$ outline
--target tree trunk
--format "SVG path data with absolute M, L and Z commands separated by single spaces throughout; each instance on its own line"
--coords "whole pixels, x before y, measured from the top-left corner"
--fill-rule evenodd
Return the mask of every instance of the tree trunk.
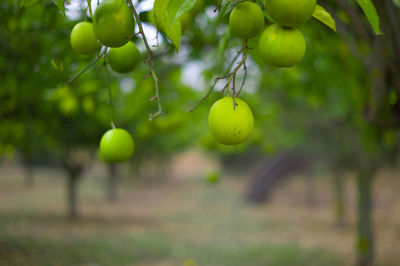
M 344 192 L 344 188 L 343 179 L 342 175 L 340 171 L 334 171 L 333 176 L 334 199 L 334 215 L 335 225 L 338 227 L 343 227 L 345 223 L 345 211 Z
M 357 249 L 357 253 L 358 257 L 357 266 L 371 266 L 373 261 L 374 242 L 373 235 L 372 212 L 372 181 L 374 173 L 366 169 L 362 169 L 357 177 L 358 201 L 358 226 Z
M 62 164 L 67 174 L 67 200 L 68 216 L 71 220 L 75 220 L 79 218 L 78 201 L 78 187 L 81 176 L 83 172 L 84 166 L 88 162 L 89 158 L 88 154 L 78 149 L 71 149 L 66 152 L 64 159 L 62 157 Z
M 109 202 L 115 202 L 117 199 L 117 187 L 119 179 L 116 165 L 114 164 L 109 164 L 108 167 L 109 173 L 107 185 L 106 189 L 107 193 L 107 198 Z
M 70 172 L 68 176 L 68 178 L 67 183 L 68 181 L 67 187 L 68 191 L 67 192 L 68 214 L 68 218 L 72 220 L 76 220 L 79 218 L 78 201 L 78 195 L 77 191 L 79 180 L 80 178 L 78 174 L 71 172 Z

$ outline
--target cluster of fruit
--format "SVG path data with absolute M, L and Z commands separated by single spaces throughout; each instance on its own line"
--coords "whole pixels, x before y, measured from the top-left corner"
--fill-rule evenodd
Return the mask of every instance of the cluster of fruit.
M 269 65 L 273 67 L 293 67 L 301 61 L 305 53 L 306 45 L 303 35 L 296 27 L 304 23 L 312 17 L 316 7 L 316 0 L 302 0 L 298 1 L 288 0 L 265 0 L 265 8 L 270 17 L 275 23 L 266 28 L 259 39 L 258 52 L 264 61 Z M 244 39 L 249 39 L 258 35 L 264 28 L 264 14 L 261 8 L 256 4 L 252 2 L 240 2 L 231 12 L 229 23 L 230 29 L 233 34 Z
M 296 27 L 304 23 L 312 17 L 316 7 L 316 0 L 301 0 L 297 1 L 289 0 L 265 0 L 265 4 L 266 10 L 270 17 L 275 23 L 267 27 L 261 35 L 258 45 L 258 53 L 268 66 L 277 67 L 293 67 L 301 61 L 305 53 L 306 45 L 303 35 Z M 254 127 L 254 119 L 251 110 L 245 102 L 237 98 L 231 97 L 226 97 L 216 102 L 213 106 L 209 114 L 209 125 L 210 131 L 216 140 L 223 144 L 232 145 L 241 143 L 247 140 L 250 136 Z M 230 15 L 229 22 L 229 28 L 233 34 L 245 40 L 255 37 L 264 29 L 265 18 L 262 9 L 255 2 L 240 2 L 235 6 Z
M 80 22 L 73 28 L 70 38 L 72 48 L 78 53 L 86 55 L 92 55 L 99 51 L 102 44 L 107 53 L 105 58 L 111 69 L 118 73 L 129 73 L 136 67 L 141 60 L 142 56 L 134 43 L 130 41 L 135 29 L 135 20 L 129 7 L 124 0 L 104 0 L 96 9 L 93 18 L 93 24 L 89 22 Z M 130 133 L 123 129 L 118 128 L 114 128 L 107 131 L 102 137 L 100 144 L 100 155 L 105 162 L 112 163 L 119 163 L 130 159 L 134 151 L 134 142 Z
M 255 37 L 264 31 L 259 39 L 258 52 L 262 59 L 269 65 L 275 67 L 291 67 L 299 63 L 305 54 L 306 44 L 303 35 L 296 27 L 306 22 L 314 13 L 316 6 L 316 0 L 265 0 L 265 7 L 269 16 L 274 23 L 264 30 L 265 23 L 265 16 L 260 6 L 253 2 L 244 1 L 237 4 L 232 11 L 229 20 L 229 28 L 233 34 L 243 39 L 246 47 L 248 39 Z M 133 70 L 140 61 L 141 55 L 134 43 L 130 41 L 134 33 L 135 21 L 130 8 L 124 0 L 104 0 L 97 8 L 93 16 L 93 24 L 89 22 L 80 22 L 73 29 L 71 33 L 71 45 L 76 52 L 87 55 L 97 53 L 103 44 L 106 61 L 115 72 L 122 73 L 127 73 Z M 237 98 L 233 88 L 233 97 L 227 96 L 217 101 L 211 108 L 208 119 L 210 132 L 218 142 L 227 145 L 235 145 L 245 142 L 251 135 L 254 128 L 254 119 L 251 109 L 243 100 Z M 134 149 L 134 142 L 131 136 L 126 130 L 113 128 L 103 135 L 100 145 L 100 152 L 105 161 L 112 163 L 126 161 L 132 156 Z M 185 18 L 195 16 L 204 5 L 201 0 L 197 0 L 193 8 L 181 18 L 182 31 L 190 24 Z M 153 13 L 149 12 L 149 22 L 158 25 Z
M 316 8 L 316 0 L 302 0 L 298 1 L 286 0 L 266 0 L 265 5 L 267 12 L 275 23 L 268 27 L 261 36 L 259 42 L 259 52 L 261 56 L 268 65 L 276 67 L 292 67 L 301 61 L 306 51 L 306 44 L 303 35 L 296 27 L 309 20 L 312 16 Z

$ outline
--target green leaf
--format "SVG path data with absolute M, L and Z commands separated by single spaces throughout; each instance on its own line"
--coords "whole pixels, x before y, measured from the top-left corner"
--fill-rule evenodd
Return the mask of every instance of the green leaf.
M 182 35 L 181 24 L 179 18 L 182 14 L 190 10 L 195 4 L 196 0 L 155 0 L 154 5 L 154 12 L 157 23 L 160 27 L 160 30 L 164 32 L 171 41 L 179 52 L 181 35 Z
M 171 41 L 177 50 L 179 52 L 181 35 L 182 33 L 181 24 L 179 20 L 175 20 L 171 25 L 170 23 L 168 27 L 165 31 L 168 37 Z
M 376 10 L 374 5 L 371 0 L 357 0 L 357 2 L 363 11 L 367 19 L 371 25 L 375 34 L 379 35 L 382 34 L 382 33 L 380 29 L 380 19 L 378 14 Z M 390 0 L 385 0 L 388 1 Z
M 87 3 L 89 11 L 91 17 L 93 18 L 93 16 L 91 4 L 91 0 L 87 0 Z
M 224 15 L 222 16 L 226 16 L 230 14 L 230 13 L 236 5 L 237 3 L 232 1 L 230 2 L 228 2 L 228 4 L 222 6 L 221 13 L 222 14 Z
M 172 20 L 173 21 L 178 19 L 183 13 L 187 12 L 192 9 L 192 8 L 196 2 L 196 0 L 170 0 L 170 3 L 168 7 L 168 13 L 172 15 L 173 14 L 175 14 Z
M 38 2 L 40 0 L 21 0 L 20 4 L 20 8 L 23 7 L 28 7 Z
M 334 31 L 337 32 L 335 20 L 332 17 L 322 6 L 318 5 L 317 6 L 314 12 L 313 17 L 320 21 L 326 25 Z
M 53 1 L 57 6 L 61 13 L 65 16 L 65 11 L 64 0 L 53 0 Z

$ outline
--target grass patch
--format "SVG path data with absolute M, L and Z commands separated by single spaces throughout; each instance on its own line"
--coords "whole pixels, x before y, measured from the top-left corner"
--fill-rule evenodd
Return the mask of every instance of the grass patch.
M 194 245 L 190 243 L 178 243 L 160 234 L 142 233 L 134 236 L 118 235 L 113 236 L 107 235 L 90 236 L 82 238 L 78 237 L 59 239 L 39 238 L 31 236 L 16 236 L 4 234 L 0 236 L 0 257 L 3 265 L 137 265 L 144 262 L 155 265 L 159 262 L 166 261 L 172 262 L 176 265 L 181 265 L 184 260 L 193 259 L 198 265 L 219 266 L 258 266 L 272 265 L 277 266 L 302 265 L 315 266 L 320 265 L 329 266 L 342 265 L 332 255 L 321 250 L 313 250 L 303 249 L 295 245 L 284 245 L 266 244 L 253 246 L 243 243 L 220 244 L 214 243 L 203 245 Z

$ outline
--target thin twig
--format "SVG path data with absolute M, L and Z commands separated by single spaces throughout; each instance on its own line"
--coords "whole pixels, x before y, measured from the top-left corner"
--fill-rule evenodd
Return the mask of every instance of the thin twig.
M 194 106 L 188 109 L 187 108 L 187 112 L 191 112 L 197 108 L 200 104 L 201 103 L 209 96 L 217 84 L 219 80 L 225 79 L 229 77 L 229 73 L 228 75 L 217 77 L 214 80 L 214 81 L 212 85 L 204 96 L 199 100 L 198 100 Z
M 111 126 L 114 130 L 115 128 L 115 126 L 113 116 L 113 103 L 112 98 L 111 83 L 110 74 L 108 69 L 106 60 L 104 60 L 104 64 L 103 65 L 105 73 L 106 79 L 107 88 L 108 92 L 108 99 L 110 118 Z
M 147 58 L 146 62 L 148 63 L 149 69 L 149 76 L 151 75 L 153 79 L 154 83 L 155 91 L 155 96 L 150 99 L 150 101 L 157 100 L 158 111 L 154 113 L 149 115 L 149 120 L 151 120 L 163 114 L 159 92 L 159 80 L 153 68 L 152 61 L 152 51 L 150 47 L 145 34 L 143 28 L 140 18 L 132 2 L 132 0 L 128 0 L 128 3 L 137 23 L 139 30 L 139 32 L 142 36 L 143 41 L 145 45 L 147 53 Z
M 84 68 L 71 77 L 64 85 L 67 85 L 71 83 L 77 79 L 88 70 L 97 63 L 98 60 L 105 55 L 106 51 L 105 49 L 103 52 L 102 52 L 94 59 Z
M 197 108 L 204 100 L 208 98 L 208 97 L 211 93 L 217 84 L 220 80 L 229 78 L 230 77 L 230 73 L 229 73 L 234 64 L 242 53 L 243 51 L 244 50 L 239 50 L 233 59 L 228 66 L 226 71 L 224 75 L 214 78 L 213 84 L 212 85 L 208 90 L 206 94 L 199 100 L 198 100 L 194 106 L 188 109 L 187 108 L 187 112 L 191 112 Z
M 238 96 L 239 96 L 242 91 L 243 88 L 247 78 L 247 69 L 246 62 L 244 62 L 243 67 L 244 72 L 244 76 L 239 90 L 237 94 L 235 95 Z
M 243 55 L 241 60 L 232 72 L 230 73 L 229 78 L 226 85 L 222 91 L 223 94 L 227 88 L 228 90 L 228 95 L 229 93 L 229 86 L 232 81 L 235 83 L 236 75 L 237 73 L 244 64 L 245 66 L 245 64 L 247 57 L 247 51 L 246 53 L 247 45 L 247 40 L 244 40 L 243 43 L 242 55 Z M 233 97 L 235 97 L 235 86 L 233 83 Z M 234 104 L 235 106 L 235 101 Z
M 235 100 L 236 94 L 236 90 L 235 86 L 236 80 L 236 73 L 233 74 L 232 89 L 232 97 L 234 105 L 234 110 L 237 104 Z

